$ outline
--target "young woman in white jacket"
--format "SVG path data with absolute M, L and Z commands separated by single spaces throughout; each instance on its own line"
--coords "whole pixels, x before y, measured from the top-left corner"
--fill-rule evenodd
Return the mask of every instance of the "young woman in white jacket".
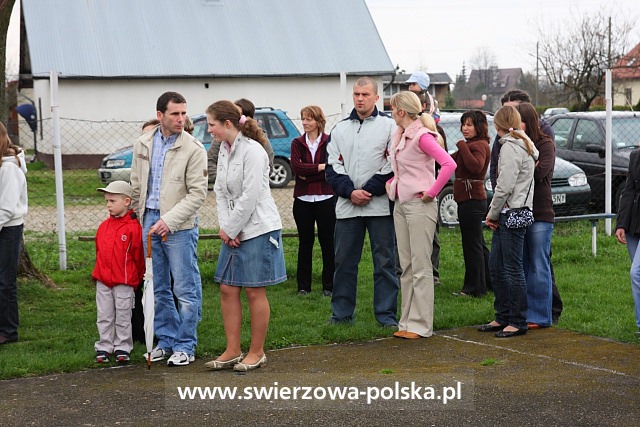
M 6 127 L 0 122 L 0 245 L 2 252 L 0 259 L 0 345 L 17 341 L 19 323 L 17 293 L 17 274 L 18 262 L 21 249 L 24 218 L 27 212 L 27 199 L 26 164 L 24 154 L 21 148 L 11 143 Z
M 241 114 L 238 108 L 230 101 L 218 101 L 207 108 L 208 130 L 214 139 L 221 142 L 217 166 L 217 177 L 214 187 L 222 245 L 214 278 L 220 285 L 221 308 L 227 344 L 225 351 L 217 359 L 204 364 L 208 369 L 216 370 L 232 368 L 237 371 L 249 371 L 265 365 L 264 343 L 270 316 L 270 309 L 265 287 L 283 282 L 287 280 L 281 234 L 281 220 L 269 187 L 269 161 L 266 153 L 259 141 L 265 137 L 256 121 Z M 240 343 L 242 316 L 240 293 L 244 287 L 247 296 L 251 320 L 251 343 L 247 355 L 242 354 Z

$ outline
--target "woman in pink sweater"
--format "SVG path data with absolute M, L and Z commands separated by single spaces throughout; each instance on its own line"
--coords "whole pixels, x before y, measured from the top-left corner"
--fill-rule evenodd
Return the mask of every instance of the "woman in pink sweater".
M 456 168 L 455 162 L 441 146 L 441 136 L 437 133 L 435 122 L 429 114 L 422 114 L 422 107 L 419 98 L 412 92 L 404 91 L 391 96 L 392 115 L 398 127 L 393 139 L 390 155 L 394 176 L 387 184 L 388 197 L 395 202 L 394 213 L 394 220 L 400 264 L 402 269 L 401 279 L 402 311 L 398 331 L 393 335 L 400 338 L 414 339 L 431 336 L 433 331 L 433 316 L 434 294 L 431 259 L 432 245 L 437 219 L 437 206 L 436 197 L 448 181 Z M 441 168 L 436 180 L 435 171 L 436 161 Z

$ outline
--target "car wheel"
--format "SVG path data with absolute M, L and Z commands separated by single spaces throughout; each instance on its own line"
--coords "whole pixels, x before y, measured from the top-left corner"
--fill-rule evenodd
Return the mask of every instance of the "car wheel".
M 269 178 L 271 188 L 282 188 L 287 186 L 292 177 L 292 173 L 291 168 L 289 164 L 286 159 L 280 158 L 275 158 L 273 171 Z
M 445 226 L 449 223 L 454 223 L 458 221 L 458 216 L 457 203 L 454 199 L 453 192 L 453 188 L 449 186 L 443 189 L 440 194 L 438 200 L 438 217 L 440 225 Z

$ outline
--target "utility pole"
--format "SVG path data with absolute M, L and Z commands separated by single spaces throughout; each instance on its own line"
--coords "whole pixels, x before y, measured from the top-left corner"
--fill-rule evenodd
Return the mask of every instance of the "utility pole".
M 607 64 L 607 69 L 611 69 L 611 21 L 611 17 L 609 17 L 608 24 L 608 45 Z
M 539 42 L 537 42 L 536 45 L 536 75 L 535 96 L 535 105 L 537 108 L 539 104 L 538 101 L 538 97 L 539 87 L 538 89 L 539 83 Z

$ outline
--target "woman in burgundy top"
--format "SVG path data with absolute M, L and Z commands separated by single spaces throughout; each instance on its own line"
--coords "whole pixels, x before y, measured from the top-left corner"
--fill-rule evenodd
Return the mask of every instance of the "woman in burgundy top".
M 490 154 L 488 124 L 485 114 L 478 110 L 471 110 L 464 113 L 461 117 L 461 131 L 465 139 L 457 142 L 458 151 L 452 155 L 457 165 L 454 184 L 454 198 L 458 205 L 458 219 L 461 231 L 465 270 L 464 283 L 461 291 L 453 295 L 480 297 L 485 295 L 490 288 L 489 267 L 488 269 L 489 252 L 484 239 L 482 222 L 486 216 L 487 208 L 484 183 L 490 160 Z
M 319 242 L 321 247 L 323 264 L 322 275 L 323 296 L 331 296 L 333 288 L 334 262 L 334 256 L 335 200 L 333 191 L 325 179 L 325 169 L 327 161 L 327 145 L 329 136 L 324 131 L 326 123 L 326 119 L 321 108 L 317 106 L 308 106 L 301 109 L 302 124 L 305 133 L 291 142 L 291 165 L 295 178 L 293 213 L 299 237 L 297 272 L 298 295 L 306 295 L 311 291 L 312 271 L 312 254 L 315 237 L 315 226 L 317 225 Z

